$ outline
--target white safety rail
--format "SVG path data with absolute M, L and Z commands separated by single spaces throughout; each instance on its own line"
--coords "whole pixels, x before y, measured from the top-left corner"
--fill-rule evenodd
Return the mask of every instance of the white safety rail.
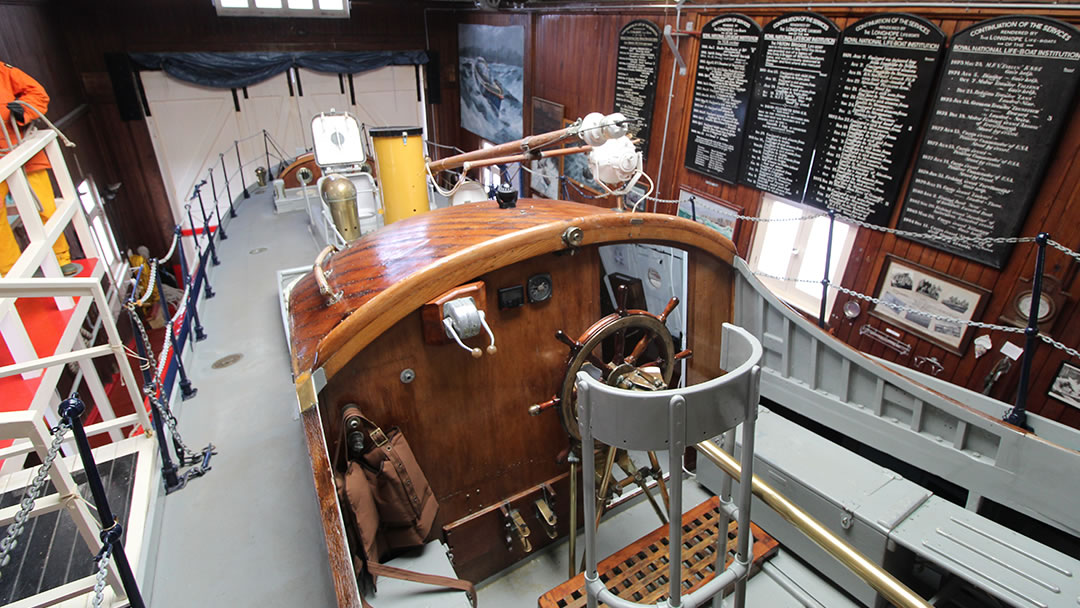
M 28 136 L 13 150 L 0 159 L 0 182 L 6 181 L 24 227 L 29 243 L 3 280 L 31 278 L 39 268 L 46 278 L 62 278 L 62 271 L 51 247 L 71 223 L 87 258 L 98 258 L 98 253 L 85 218 L 81 212 L 78 194 L 68 171 L 54 130 L 40 130 Z M 42 223 L 35 198 L 22 167 L 43 149 L 46 153 L 60 189 L 56 197 L 56 210 L 46 223 Z M 20 362 L 36 358 L 34 347 L 14 305 L 15 297 L 0 297 L 0 333 L 15 361 Z M 56 306 L 63 311 L 75 305 L 70 298 L 56 297 Z M 40 372 L 26 376 L 36 377 Z
M 88 436 L 108 434 L 114 442 L 95 451 L 103 460 L 120 453 L 138 452 L 140 471 L 133 496 L 144 502 L 148 501 L 152 466 L 156 460 L 155 441 L 145 433 L 125 440 L 120 430 L 126 427 L 153 428 L 114 319 L 111 302 L 121 295 L 113 264 L 95 262 L 90 276 L 64 278 L 51 246 L 71 223 L 85 257 L 97 259 L 99 253 L 57 141 L 57 131 L 43 130 L 31 134 L 0 160 L 0 182 L 6 180 L 30 241 L 8 274 L 0 279 L 0 330 L 15 363 L 0 367 L 0 378 L 21 376 L 25 379 L 40 377 L 29 404 L 24 410 L 0 412 L 0 440 L 14 440 L 13 444 L 0 450 L 0 461 L 5 462 L 0 479 L 0 491 L 11 492 L 26 487 L 39 468 L 22 469 L 23 456 L 35 451 L 44 463 L 54 438 L 48 427 L 60 420 L 56 408 L 60 400 L 57 384 L 69 363 L 78 367 L 102 421 L 85 427 Z M 47 472 L 56 492 L 39 498 L 29 512 L 31 517 L 65 508 L 93 554 L 100 550 L 100 525 L 79 493 L 70 471 L 81 467 L 74 450 L 64 450 Z M 53 298 L 60 310 L 71 310 L 53 352 L 37 353 L 15 305 L 18 298 Z M 42 150 L 46 152 L 59 188 L 54 214 L 43 224 L 22 165 Z M 117 418 L 93 362 L 98 357 L 114 357 L 121 380 L 135 408 L 135 413 Z M 13 606 L 51 606 L 70 600 L 85 603 L 83 595 L 93 591 L 95 580 L 90 576 L 16 602 Z M 141 543 L 145 505 L 132 503 L 128 528 L 129 555 L 134 563 Z M 107 595 L 112 598 L 125 596 L 114 566 L 110 563 L 107 580 L 112 590 Z M 0 510 L 0 525 L 5 532 L 19 513 L 21 504 Z M 93 307 L 97 316 L 89 345 L 80 332 Z M 108 296 L 101 282 L 107 267 L 112 279 Z M 97 330 L 105 329 L 106 343 L 95 346 Z M 34 277 L 39 268 L 44 277 Z
M 958 386 L 946 394 L 892 370 L 828 335 L 796 313 L 765 288 L 743 260 L 736 258 L 735 322 L 755 335 L 764 347 L 761 395 L 795 412 L 920 469 L 952 481 L 969 492 L 969 505 L 973 510 L 982 498 L 988 498 L 1071 534 L 1080 534 L 1080 511 L 1074 508 L 1076 493 L 1072 473 L 1080 469 L 1080 432 L 1050 424 L 1029 413 L 1033 425 L 1054 430 L 1041 435 L 1020 431 L 977 407 L 986 398 Z M 1062 483 L 1046 483 L 1047 479 L 1060 479 Z M 1004 411 L 1006 404 L 999 404 L 997 411 Z

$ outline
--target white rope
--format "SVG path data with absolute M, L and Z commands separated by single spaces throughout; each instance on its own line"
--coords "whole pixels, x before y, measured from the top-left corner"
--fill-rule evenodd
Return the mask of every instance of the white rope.
M 185 280 L 185 288 L 181 300 L 181 304 L 177 306 L 177 309 L 169 322 L 171 326 L 177 322 L 185 311 L 190 296 L 191 286 L 191 282 Z
M 175 248 L 178 242 L 179 238 L 179 232 L 174 232 L 173 238 L 167 253 L 158 259 L 159 261 L 164 262 L 170 260 L 175 252 Z
M 34 111 L 38 115 L 38 119 L 42 120 L 51 129 L 55 131 L 66 147 L 76 147 L 76 144 L 69 139 L 66 135 L 47 118 L 42 112 L 32 105 L 24 101 L 18 100 L 13 100 L 17 103 Z
M 156 284 L 158 259 L 151 259 L 150 262 L 149 272 L 150 274 L 145 291 L 139 299 L 135 301 L 135 305 L 140 306 L 144 306 L 152 294 Z
M 425 171 L 430 182 L 437 192 L 441 195 L 448 198 L 452 196 L 467 182 L 471 181 L 466 176 L 466 170 L 459 174 L 457 182 L 450 190 L 445 190 L 441 188 L 431 172 L 430 168 L 427 162 L 425 162 Z
M 637 200 L 632 207 L 631 212 L 636 212 L 639 206 L 642 202 L 647 200 L 649 196 L 653 191 L 655 187 L 655 184 L 651 178 L 646 173 L 642 172 L 641 177 L 645 179 L 649 182 L 649 186 L 644 196 Z M 600 181 L 601 185 L 604 184 Z M 671 257 L 674 259 L 674 256 Z

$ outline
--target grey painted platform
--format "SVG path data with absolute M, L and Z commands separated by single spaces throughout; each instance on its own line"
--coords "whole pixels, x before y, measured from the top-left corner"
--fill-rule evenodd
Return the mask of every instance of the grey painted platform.
M 209 338 L 195 345 L 187 370 L 199 394 L 179 407 L 180 428 L 187 443 L 196 448 L 211 441 L 219 448 L 210 473 L 165 499 L 159 554 L 151 590 L 154 608 L 205 606 L 257 606 L 261 608 L 334 605 L 334 595 L 304 437 L 298 420 L 275 283 L 275 270 L 312 262 L 317 250 L 302 213 L 275 215 L 268 191 L 242 202 L 238 217 L 226 224 L 228 239 L 219 243 L 220 266 L 214 268 L 210 278 L 217 295 L 204 303 L 201 318 Z M 212 370 L 211 363 L 230 353 L 243 353 L 243 359 L 226 369 Z M 262 246 L 268 250 L 254 256 L 248 252 Z

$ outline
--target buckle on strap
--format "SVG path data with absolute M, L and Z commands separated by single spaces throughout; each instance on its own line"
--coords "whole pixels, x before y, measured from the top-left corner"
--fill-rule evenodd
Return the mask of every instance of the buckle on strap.
M 388 439 L 380 427 L 376 427 L 371 431 L 370 436 L 372 440 L 376 446 L 381 447 L 388 443 Z

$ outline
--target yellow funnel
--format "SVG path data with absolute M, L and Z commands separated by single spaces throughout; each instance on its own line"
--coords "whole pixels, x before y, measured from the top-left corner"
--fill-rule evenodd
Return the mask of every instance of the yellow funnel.
M 377 127 L 369 130 L 374 146 L 385 211 L 384 224 L 389 224 L 422 213 L 429 211 L 422 134 L 422 129 L 418 127 Z

